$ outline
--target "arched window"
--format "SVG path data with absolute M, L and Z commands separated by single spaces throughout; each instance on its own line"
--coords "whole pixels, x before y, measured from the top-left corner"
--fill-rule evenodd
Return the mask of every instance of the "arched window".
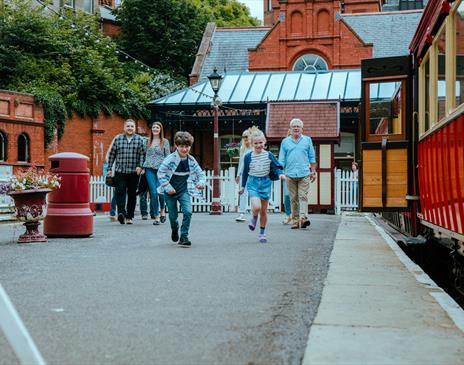
M 23 133 L 18 137 L 18 161 L 21 162 L 30 162 L 30 140 L 27 134 Z
M 303 71 L 312 73 L 316 73 L 320 71 L 326 71 L 328 68 L 326 61 L 321 57 L 315 54 L 305 54 L 297 59 L 293 67 L 293 71 Z
M 2 131 L 0 131 L 0 161 L 6 161 L 7 159 L 7 138 L 6 134 Z

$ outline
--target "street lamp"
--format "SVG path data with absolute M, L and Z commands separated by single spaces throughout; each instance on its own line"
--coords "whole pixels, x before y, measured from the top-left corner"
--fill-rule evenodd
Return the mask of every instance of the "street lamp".
M 217 69 L 214 67 L 213 73 L 208 76 L 214 95 L 212 104 L 214 115 L 213 142 L 213 165 L 214 169 L 213 184 L 213 192 L 212 203 L 211 207 L 210 214 L 217 215 L 222 214 L 222 209 L 220 201 L 220 191 L 219 168 L 219 141 L 218 118 L 218 111 L 221 104 L 221 100 L 218 96 L 218 92 L 221 86 L 222 81 L 223 77 L 217 73 Z

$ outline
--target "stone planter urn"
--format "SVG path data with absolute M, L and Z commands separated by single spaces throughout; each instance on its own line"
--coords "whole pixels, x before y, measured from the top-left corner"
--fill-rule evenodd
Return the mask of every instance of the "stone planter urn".
M 44 219 L 46 208 L 46 195 L 52 190 L 44 188 L 42 189 L 35 189 L 9 192 L 9 194 L 14 200 L 16 217 L 21 221 L 23 221 L 26 228 L 26 232 L 19 236 L 17 243 L 46 242 L 48 238 L 43 234 L 39 232 L 38 228 L 40 224 L 40 220 Z

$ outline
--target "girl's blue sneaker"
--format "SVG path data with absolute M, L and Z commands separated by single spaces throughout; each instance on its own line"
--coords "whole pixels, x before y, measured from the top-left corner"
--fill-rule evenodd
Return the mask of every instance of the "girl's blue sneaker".
M 267 241 L 266 234 L 262 233 L 264 234 L 259 234 L 259 242 L 262 243 L 267 243 Z
M 257 218 L 257 216 L 253 216 L 248 223 L 248 226 L 251 231 L 254 231 L 256 227 L 257 221 L 258 216 Z

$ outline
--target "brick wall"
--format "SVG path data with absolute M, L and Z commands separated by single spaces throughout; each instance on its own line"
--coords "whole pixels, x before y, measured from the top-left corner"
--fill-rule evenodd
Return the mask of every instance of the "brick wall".
M 82 154 L 90 158 L 89 167 L 91 175 L 101 175 L 103 172 L 103 164 L 105 161 L 107 151 L 114 137 L 123 131 L 123 125 L 126 118 L 123 118 L 118 115 L 114 114 L 110 116 L 101 115 L 97 118 L 87 117 L 83 118 L 77 115 L 72 118 L 67 120 L 64 134 L 59 141 L 55 141 L 49 147 L 46 153 L 47 161 L 47 166 L 49 169 L 48 156 L 60 152 L 74 152 Z M 137 133 L 143 135 L 147 135 L 148 131 L 147 122 L 143 120 L 136 120 L 137 126 Z

